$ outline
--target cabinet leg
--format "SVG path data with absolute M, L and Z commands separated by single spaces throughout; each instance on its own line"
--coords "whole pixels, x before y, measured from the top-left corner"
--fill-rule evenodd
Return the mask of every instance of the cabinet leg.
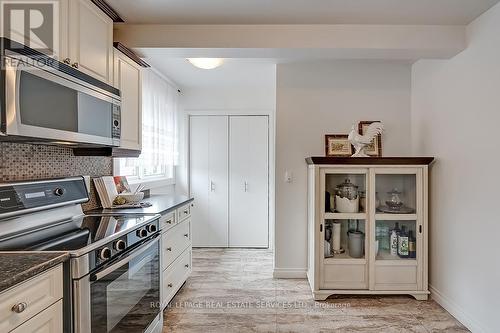
M 313 296 L 315 301 L 323 301 L 327 299 L 330 295 L 326 294 L 313 292 Z
M 427 301 L 428 299 L 428 294 L 411 294 L 411 296 L 413 296 L 416 300 L 421 301 Z

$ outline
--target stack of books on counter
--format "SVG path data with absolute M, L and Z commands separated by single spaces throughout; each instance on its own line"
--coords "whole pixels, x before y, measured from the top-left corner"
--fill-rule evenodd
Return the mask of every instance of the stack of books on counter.
M 139 186 L 136 192 L 132 193 L 126 177 L 120 176 L 104 176 L 102 177 L 98 177 L 93 179 L 95 186 L 102 204 L 103 208 L 138 208 L 149 207 L 150 205 L 149 203 L 139 202 L 117 204 L 117 198 L 121 195 L 125 194 L 129 195 L 137 193 L 143 186 Z

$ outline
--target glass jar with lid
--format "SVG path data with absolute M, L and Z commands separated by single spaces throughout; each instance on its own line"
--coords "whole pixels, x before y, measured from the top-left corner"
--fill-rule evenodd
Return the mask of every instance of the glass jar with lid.
M 352 183 L 350 179 L 346 178 L 344 182 L 336 186 L 336 188 L 335 193 L 341 198 L 346 198 L 350 200 L 354 200 L 359 197 L 358 196 L 358 186 Z

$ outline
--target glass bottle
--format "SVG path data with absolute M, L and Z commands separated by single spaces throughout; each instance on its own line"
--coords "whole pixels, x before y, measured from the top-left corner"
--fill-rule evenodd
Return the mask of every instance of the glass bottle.
M 409 232 L 409 258 L 416 258 L 416 239 L 413 234 L 413 232 L 411 229 Z
M 396 256 L 398 253 L 398 235 L 396 229 L 392 229 L 390 237 L 390 254 L 394 256 Z
M 397 253 L 399 257 L 404 258 L 408 258 L 409 256 L 409 236 L 407 232 L 406 231 L 406 227 L 402 226 L 401 232 L 399 233 L 398 238 L 398 244 Z

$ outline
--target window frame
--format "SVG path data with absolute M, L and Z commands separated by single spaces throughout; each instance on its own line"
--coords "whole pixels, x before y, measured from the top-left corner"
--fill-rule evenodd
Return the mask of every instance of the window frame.
M 151 176 L 143 178 L 139 176 L 128 176 L 126 175 L 128 183 L 132 185 L 144 184 L 144 189 L 150 189 L 162 187 L 171 185 L 175 185 L 176 175 L 176 167 L 175 164 L 172 168 L 172 177 L 160 176 Z M 120 158 L 113 158 L 113 176 L 121 176 L 120 171 Z

